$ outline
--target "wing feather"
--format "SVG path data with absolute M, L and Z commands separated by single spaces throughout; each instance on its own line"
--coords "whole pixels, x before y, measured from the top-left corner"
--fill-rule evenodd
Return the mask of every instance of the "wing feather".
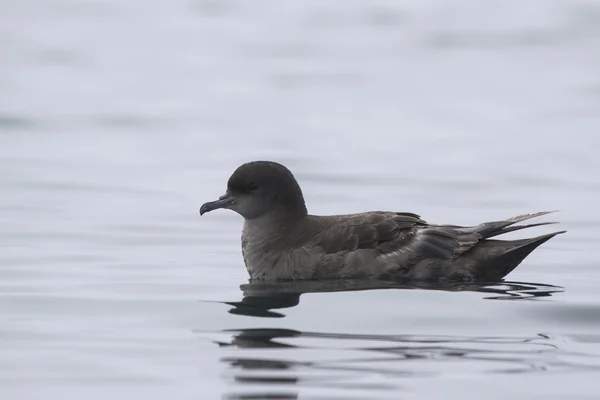
M 324 229 L 310 241 L 310 244 L 321 248 L 325 254 L 332 254 L 365 249 L 375 249 L 381 256 L 388 257 L 402 253 L 407 254 L 412 253 L 410 258 L 416 260 L 427 258 L 438 258 L 446 260 L 453 260 L 476 245 L 483 238 L 479 233 L 464 231 L 448 226 L 429 225 L 416 214 L 408 213 L 380 212 L 371 212 L 346 216 L 329 217 L 335 219 Z

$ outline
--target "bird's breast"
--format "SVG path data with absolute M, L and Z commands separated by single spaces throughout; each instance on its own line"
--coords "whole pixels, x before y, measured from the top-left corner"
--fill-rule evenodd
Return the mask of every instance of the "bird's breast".
M 296 280 L 301 280 L 312 279 L 317 265 L 322 257 L 321 254 L 309 248 L 292 248 L 278 245 L 278 243 L 271 240 L 263 239 L 258 239 L 251 236 L 242 234 L 242 251 L 243 257 L 248 273 L 252 279 L 266 279 L 271 280 L 275 279 Z

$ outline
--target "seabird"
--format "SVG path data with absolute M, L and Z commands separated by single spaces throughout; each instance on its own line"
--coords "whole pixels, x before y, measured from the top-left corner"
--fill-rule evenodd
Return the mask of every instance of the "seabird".
M 519 265 L 535 248 L 563 231 L 555 232 L 536 237 L 517 240 L 497 240 L 492 238 L 505 233 L 552 223 L 548 222 L 520 225 L 516 224 L 551 212 L 542 212 L 521 215 L 501 221 L 487 222 L 474 226 L 438 225 L 427 223 L 417 214 L 406 212 L 373 211 L 355 214 L 322 216 L 308 214 L 301 188 L 291 172 L 283 165 L 269 161 L 254 161 L 239 166 L 228 180 L 226 193 L 217 200 L 203 204 L 200 209 L 200 215 L 221 208 L 233 210 L 245 219 L 241 238 L 243 258 L 251 280 L 305 280 L 350 279 L 407 280 L 484 282 L 499 281 Z

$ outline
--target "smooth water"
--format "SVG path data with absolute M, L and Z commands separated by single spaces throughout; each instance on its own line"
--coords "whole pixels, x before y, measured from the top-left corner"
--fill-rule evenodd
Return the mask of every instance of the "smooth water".
M 27 0 L 3 2 L 0 18 L 0 303 L 0 397 L 4 399 L 167 399 L 508 399 L 596 399 L 600 384 L 600 267 L 598 259 L 600 186 L 600 1 L 316 1 L 121 1 Z M 254 159 L 272 159 L 284 163 L 298 176 L 311 213 L 328 214 L 382 209 L 417 212 L 430 222 L 470 224 L 548 209 L 563 210 L 551 216 L 569 231 L 539 248 L 501 284 L 437 287 L 408 287 L 386 283 L 344 282 L 249 285 L 238 242 L 242 220 L 232 212 L 214 212 L 199 218 L 197 207 L 223 193 L 226 180 L 237 164 Z M 549 232 L 554 226 L 532 229 L 531 235 Z

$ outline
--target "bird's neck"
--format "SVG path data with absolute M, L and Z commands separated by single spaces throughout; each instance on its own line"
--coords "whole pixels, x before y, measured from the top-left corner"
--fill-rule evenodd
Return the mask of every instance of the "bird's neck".
M 284 212 L 273 211 L 255 219 L 244 220 L 244 225 L 243 234 L 252 242 L 262 242 L 267 241 L 272 242 L 285 242 L 294 237 L 293 234 L 297 232 L 300 227 L 304 224 L 307 215 L 296 215 Z
M 267 278 L 272 274 L 282 277 L 295 274 L 292 270 L 286 271 L 290 266 L 286 266 L 284 261 L 293 251 L 298 244 L 298 233 L 302 231 L 302 227 L 305 222 L 306 216 L 293 217 L 288 214 L 281 214 L 273 212 L 255 219 L 245 220 L 241 238 L 244 261 L 249 273 L 252 278 Z

